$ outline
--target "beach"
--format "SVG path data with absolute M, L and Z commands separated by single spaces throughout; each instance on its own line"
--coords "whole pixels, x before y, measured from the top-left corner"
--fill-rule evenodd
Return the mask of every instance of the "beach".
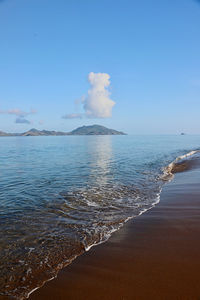
M 199 276 L 200 262 L 200 243 L 199 239 L 200 229 L 199 212 L 200 214 L 200 194 L 199 187 L 200 169 L 197 163 L 192 169 L 176 174 L 174 179 L 165 185 L 161 194 L 160 203 L 153 208 L 142 215 L 129 221 L 118 231 L 114 233 L 108 241 L 91 249 L 79 257 L 70 265 L 65 268 L 58 274 L 57 278 L 47 283 L 41 288 L 31 294 L 30 299 L 103 299 L 200 299 L 200 280 Z
M 0 68 L 1 87 L 0 92 L 0 300 L 186 300 L 200 300 L 200 115 L 200 39 L 198 39 L 200 26 L 200 0 L 180 1 L 123 1 L 80 1 L 0 0 L 1 63 Z

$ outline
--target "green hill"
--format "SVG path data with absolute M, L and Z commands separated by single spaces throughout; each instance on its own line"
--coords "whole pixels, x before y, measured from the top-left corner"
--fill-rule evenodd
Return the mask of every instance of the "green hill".
M 93 125 L 89 126 L 83 126 L 76 129 L 70 132 L 69 135 L 124 135 L 125 133 L 119 131 L 113 130 L 115 129 L 110 129 L 100 125 Z
M 83 126 L 76 129 L 70 132 L 59 132 L 55 131 L 41 130 L 41 131 L 34 128 L 30 129 L 30 130 L 23 133 L 7 133 L 0 131 L 0 137 L 3 136 L 57 136 L 76 135 L 125 135 L 125 133 L 111 129 L 105 127 L 100 125 L 91 125 L 89 126 Z

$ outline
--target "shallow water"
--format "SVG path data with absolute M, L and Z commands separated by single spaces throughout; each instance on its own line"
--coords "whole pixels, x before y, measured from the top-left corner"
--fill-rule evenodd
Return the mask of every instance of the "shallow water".
M 91 246 L 105 240 L 129 218 L 137 216 L 157 203 L 163 183 L 161 179 L 164 167 L 181 155 L 185 154 L 194 149 L 198 149 L 200 145 L 200 136 L 186 136 L 74 136 L 52 137 L 10 137 L 0 138 L 0 284 L 0 293 L 22 299 L 28 296 L 32 290 L 56 275 L 59 269 L 68 264 L 78 255 L 82 253 Z

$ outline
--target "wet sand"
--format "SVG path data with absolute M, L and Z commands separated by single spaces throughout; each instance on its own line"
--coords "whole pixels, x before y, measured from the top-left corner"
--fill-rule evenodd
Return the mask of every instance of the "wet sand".
M 121 229 L 113 234 L 111 238 L 105 243 L 93 248 L 76 259 L 72 264 L 61 271 L 57 278 L 47 283 L 41 288 L 34 292 L 29 298 L 33 300 L 51 299 L 62 300 L 68 300 L 81 299 L 85 300 L 108 299 L 160 299 L 186 299 L 190 300 L 195 299 L 200 299 L 200 178 L 200 167 L 186 172 L 176 174 L 174 180 L 170 183 L 166 184 L 162 192 L 160 203 L 152 209 L 137 218 L 130 221 Z

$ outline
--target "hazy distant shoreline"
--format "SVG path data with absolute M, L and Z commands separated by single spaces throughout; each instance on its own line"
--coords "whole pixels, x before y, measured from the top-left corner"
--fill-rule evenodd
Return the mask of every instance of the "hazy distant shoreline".
M 22 133 L 9 133 L 1 131 L 0 132 L 0 137 L 13 136 L 58 136 L 77 135 L 126 135 L 123 132 L 112 129 L 110 129 L 100 125 L 93 125 L 89 126 L 84 126 L 77 128 L 70 132 L 66 132 L 54 131 L 43 130 L 41 131 L 34 128 Z

